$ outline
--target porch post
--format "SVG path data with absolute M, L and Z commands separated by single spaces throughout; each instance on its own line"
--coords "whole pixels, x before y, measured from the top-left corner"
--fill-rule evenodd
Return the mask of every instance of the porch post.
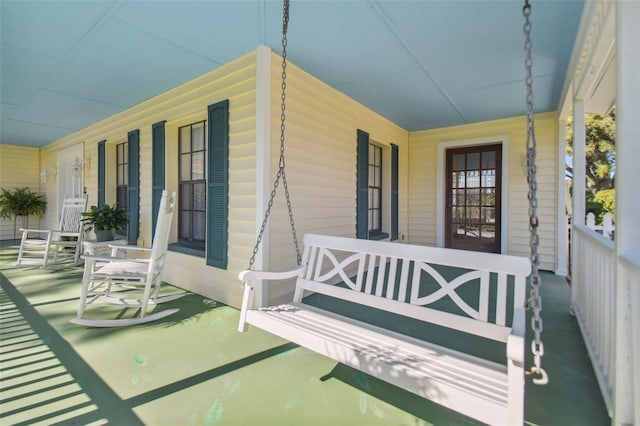
M 585 224 L 585 213 L 586 202 L 585 198 L 586 180 L 586 135 L 585 112 L 584 100 L 576 100 L 574 97 L 573 110 L 573 169 L 572 186 L 573 190 L 572 199 L 572 214 L 571 218 L 572 224 Z M 575 302 L 577 287 L 576 285 L 571 285 L 572 299 L 570 312 L 573 312 Z M 577 250 L 571 249 L 571 265 L 576 265 L 580 263 L 576 260 Z M 572 273 L 572 279 L 575 274 Z
M 586 138 L 585 105 L 584 100 L 574 100 L 573 113 L 573 204 L 572 223 L 585 224 L 586 210 L 586 202 L 585 198 L 586 184 L 586 154 L 585 152 Z
M 566 208 L 566 185 L 565 178 L 566 174 L 565 170 L 566 126 L 566 120 L 559 120 L 558 125 L 557 179 L 557 196 L 556 241 L 557 252 L 556 263 L 556 275 L 564 276 L 568 276 L 567 261 L 567 250 L 568 238 Z
M 640 200 L 638 189 L 640 178 L 640 168 L 637 163 L 640 156 L 640 86 L 640 58 L 638 54 L 638 40 L 640 40 L 640 1 L 616 1 L 616 66 L 617 70 L 616 111 L 616 219 L 615 242 L 617 264 L 616 275 L 616 295 L 615 376 L 613 412 L 613 425 L 640 424 L 640 408 L 636 406 L 640 393 L 640 312 L 640 282 L 637 271 L 632 275 L 630 267 L 622 265 L 622 258 L 629 259 L 636 267 L 640 269 Z
M 259 234 L 269 197 L 271 179 L 270 172 L 271 120 L 271 50 L 268 46 L 261 46 L 257 48 L 256 69 L 256 176 L 255 199 L 256 204 L 255 221 L 255 237 Z M 269 270 L 270 234 L 269 226 L 264 233 L 263 239 L 255 260 L 255 268 L 264 271 Z M 267 282 L 263 281 L 255 287 L 255 306 L 263 307 L 268 305 L 269 297 Z

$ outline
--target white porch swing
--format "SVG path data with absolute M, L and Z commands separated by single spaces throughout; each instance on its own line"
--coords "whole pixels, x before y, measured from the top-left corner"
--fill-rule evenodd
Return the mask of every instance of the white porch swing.
M 546 384 L 549 378 L 540 364 L 543 353 L 538 247 L 534 115 L 533 109 L 530 4 L 526 0 L 523 9 L 524 18 L 527 119 L 527 147 L 530 248 L 530 258 L 337 237 L 307 234 L 304 239 L 304 254 L 300 254 L 285 170 L 286 51 L 290 0 L 284 0 L 282 38 L 282 89 L 280 153 L 279 166 L 265 214 L 247 269 L 239 274 L 244 290 L 239 326 L 241 332 L 250 324 L 466 415 L 489 424 L 524 424 L 524 374 L 536 374 L 533 383 Z M 305 292 L 323 295 L 442 327 L 503 343 L 507 362 L 500 362 L 415 338 L 305 303 Z M 251 271 L 266 228 L 280 180 L 284 187 L 298 267 L 286 272 Z M 254 289 L 262 281 L 296 279 L 292 303 L 253 309 Z M 532 320 L 534 365 L 524 373 L 526 276 L 530 276 L 531 291 L 527 304 L 533 312 Z M 455 313 L 434 303 L 448 298 L 454 305 Z M 465 285 L 474 287 L 477 293 L 472 297 L 462 295 Z M 452 278 L 442 271 L 446 269 L 460 271 Z

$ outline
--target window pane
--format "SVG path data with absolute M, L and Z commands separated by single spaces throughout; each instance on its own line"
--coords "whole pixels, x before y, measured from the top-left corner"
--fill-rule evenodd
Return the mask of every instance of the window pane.
M 469 189 L 467 190 L 466 203 L 467 205 L 476 206 L 480 205 L 480 189 Z
M 206 224 L 206 216 L 204 212 L 194 212 L 193 217 L 194 215 L 193 224 L 193 239 L 203 241 L 205 240 Z
M 483 187 L 494 187 L 496 186 L 495 177 L 495 170 L 482 170 L 482 181 L 481 183 Z
M 192 176 L 192 180 L 203 180 L 205 177 L 204 163 L 205 159 L 204 152 L 200 151 L 201 152 L 194 152 L 191 158 Z
M 455 154 L 453 157 L 452 166 L 452 170 L 455 171 L 461 171 L 465 169 L 465 154 Z
M 180 180 L 183 181 L 191 181 L 191 155 L 189 154 L 183 154 L 182 156 L 181 154 L 180 176 Z
M 480 219 L 480 209 L 477 207 L 468 207 L 467 210 L 467 222 L 471 224 L 475 224 L 479 223 Z
M 482 205 L 487 206 L 495 206 L 495 202 L 496 198 L 495 193 L 495 189 L 493 188 L 486 188 L 488 189 L 483 189 L 482 201 Z
M 495 223 L 495 208 L 491 207 L 483 207 L 482 210 L 482 216 L 483 223 L 487 224 L 491 224 Z
M 488 151 L 482 153 L 482 169 L 495 169 L 496 165 L 495 164 L 495 151 Z
M 192 220 L 190 212 L 188 212 L 181 215 L 180 216 L 180 237 L 186 239 L 190 239 L 192 224 Z
M 199 151 L 204 150 L 204 123 L 199 123 L 193 125 L 191 130 L 192 132 L 191 136 L 192 146 L 192 151 Z
M 491 225 L 484 225 L 480 227 L 481 236 L 482 238 L 488 240 L 494 240 L 495 238 L 495 226 Z
M 120 207 L 121 207 L 125 209 L 127 208 L 127 193 L 128 191 L 126 186 L 121 186 L 116 189 L 116 201 Z
M 192 199 L 193 201 L 192 184 L 182 184 L 180 187 L 180 204 L 179 208 L 181 211 L 190 210 L 192 209 Z
M 480 185 L 480 180 L 479 173 L 476 169 L 471 171 L 467 171 L 466 174 L 466 183 L 467 187 L 479 187 Z
M 480 169 L 480 153 L 469 153 L 467 156 L 467 170 L 476 170 Z
M 373 217 L 372 222 L 374 225 L 374 229 L 379 230 L 381 229 L 380 224 L 380 210 L 376 210 L 378 209 L 374 210 L 373 211 Z
M 206 183 L 200 183 L 194 184 L 194 194 L 193 209 L 196 210 L 206 211 Z
M 180 127 L 180 152 L 182 153 L 186 153 L 191 151 L 191 130 L 190 126 Z

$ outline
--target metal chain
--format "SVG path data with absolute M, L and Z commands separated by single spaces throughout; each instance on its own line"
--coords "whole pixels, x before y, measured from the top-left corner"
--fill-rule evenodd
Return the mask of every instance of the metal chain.
M 548 375 L 541 365 L 542 357 L 544 353 L 544 347 L 541 337 L 543 326 L 541 315 L 542 305 L 540 294 L 541 277 L 539 271 L 539 257 L 538 248 L 539 244 L 538 229 L 539 222 L 537 214 L 536 149 L 536 141 L 534 125 L 533 91 L 532 60 L 531 52 L 532 48 L 531 35 L 532 24 L 530 20 L 531 10 L 530 0 L 525 0 L 523 11 L 525 22 L 523 29 L 525 38 L 525 51 L 527 122 L 527 137 L 526 146 L 527 152 L 529 216 L 530 246 L 530 260 L 532 267 L 532 272 L 529 279 L 530 283 L 530 295 L 528 301 L 528 306 L 533 312 L 531 326 L 534 336 L 531 347 L 534 358 L 534 365 L 526 374 L 538 374 L 539 377 L 532 379 L 534 383 L 539 385 L 548 384 Z
M 287 41 L 287 37 L 289 17 L 289 0 L 283 0 L 283 7 L 282 47 L 282 74 L 281 97 L 281 107 L 280 148 L 279 168 L 273 186 L 260 230 L 249 263 L 248 269 L 252 269 L 260 245 L 262 241 L 280 181 L 282 179 L 288 211 L 293 240 L 295 246 L 297 259 L 297 264 L 301 265 L 301 257 L 293 215 L 290 195 L 286 178 L 285 167 L 285 128 L 286 116 L 285 112 L 286 108 L 286 80 L 287 76 L 286 71 Z

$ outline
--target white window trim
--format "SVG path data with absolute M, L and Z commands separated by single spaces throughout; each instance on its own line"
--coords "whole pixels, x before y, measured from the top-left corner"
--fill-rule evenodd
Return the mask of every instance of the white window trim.
M 446 150 L 452 148 L 497 144 L 501 144 L 502 148 L 502 171 L 501 194 L 501 238 L 500 245 L 502 254 L 508 253 L 508 237 L 507 233 L 509 220 L 509 201 L 508 197 L 509 181 L 509 141 L 508 136 L 495 136 L 475 139 L 439 142 L 437 148 L 436 202 L 436 247 L 445 247 L 445 209 L 446 205 L 445 194 L 445 172 Z

